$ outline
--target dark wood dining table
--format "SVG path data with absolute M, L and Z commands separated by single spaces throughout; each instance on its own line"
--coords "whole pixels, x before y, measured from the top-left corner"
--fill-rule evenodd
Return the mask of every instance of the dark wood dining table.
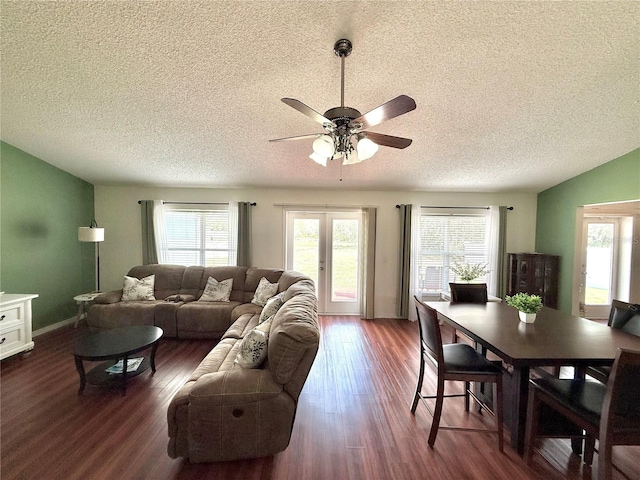
M 489 302 L 485 304 L 438 302 L 424 302 L 438 312 L 438 318 L 465 334 L 482 348 L 492 352 L 506 364 L 504 399 L 506 427 L 510 430 L 512 447 L 522 454 L 524 450 L 525 430 L 530 371 L 532 367 L 547 366 L 573 366 L 579 371 L 590 365 L 611 365 L 619 348 L 640 350 L 640 337 L 635 336 L 593 321 L 544 307 L 538 314 L 534 323 L 528 324 L 520 321 L 516 309 L 504 303 Z

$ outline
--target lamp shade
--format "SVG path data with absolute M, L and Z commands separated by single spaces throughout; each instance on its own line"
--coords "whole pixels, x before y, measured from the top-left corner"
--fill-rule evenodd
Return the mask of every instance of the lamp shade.
M 358 157 L 360 161 L 365 160 L 372 157 L 378 150 L 379 146 L 368 138 L 364 137 L 358 140 L 357 147 Z
M 327 158 L 331 157 L 334 153 L 335 146 L 332 138 L 328 135 L 322 135 L 313 142 L 312 148 L 314 152 L 323 157 Z
M 321 165 L 326 167 L 327 161 L 327 157 L 322 156 L 315 152 L 314 152 L 308 157 L 310 158 L 317 163 Z
M 104 228 L 92 227 L 78 227 L 78 240 L 82 242 L 100 242 L 104 241 Z

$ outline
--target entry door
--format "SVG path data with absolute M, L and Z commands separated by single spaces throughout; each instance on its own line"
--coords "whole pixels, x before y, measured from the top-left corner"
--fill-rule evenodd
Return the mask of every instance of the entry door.
M 617 290 L 616 281 L 617 276 L 618 254 L 617 247 L 619 236 L 619 221 L 615 218 L 585 218 L 583 226 L 583 244 L 582 277 L 580 296 L 580 315 L 589 318 L 607 318 L 611 307 L 612 300 Z
M 332 314 L 361 314 L 361 231 L 362 217 L 361 212 L 298 212 L 288 211 L 287 217 L 286 268 L 298 271 L 311 277 L 316 285 L 319 313 Z

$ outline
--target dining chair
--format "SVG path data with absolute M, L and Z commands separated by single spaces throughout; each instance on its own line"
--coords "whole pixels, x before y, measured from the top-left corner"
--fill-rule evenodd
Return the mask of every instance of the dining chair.
M 619 349 L 608 380 L 606 384 L 582 379 L 561 379 L 550 377 L 530 380 L 530 388 L 525 439 L 525 460 L 531 464 L 536 439 L 542 437 L 571 438 L 579 437 L 587 439 L 583 460 L 588 466 L 592 463 L 595 441 L 599 440 L 598 480 L 608 480 L 612 479 L 612 446 L 617 445 L 640 445 L 640 404 L 637 400 L 640 396 L 640 352 L 623 349 Z M 573 431 L 559 425 L 563 423 L 573 426 Z
M 426 407 L 433 416 L 428 442 L 429 446 L 433 448 L 439 428 L 451 430 L 462 430 L 498 434 L 498 441 L 499 451 L 503 453 L 503 431 L 502 412 L 503 408 L 502 377 L 503 373 L 501 364 L 492 363 L 466 343 L 443 345 L 437 312 L 423 303 L 418 298 L 414 297 L 419 322 L 420 340 L 420 368 L 416 390 L 410 412 L 415 415 L 418 401 L 422 400 Z M 450 426 L 439 426 L 441 417 L 444 397 L 465 397 L 465 411 L 469 412 L 470 396 L 494 416 L 496 423 L 496 430 Z M 471 391 L 471 385 L 473 381 L 494 383 L 494 413 Z M 437 386 L 435 395 L 423 395 L 422 388 L 425 371 L 425 364 L 428 359 L 433 366 L 437 374 Z M 445 394 L 445 381 L 460 381 L 465 382 L 465 391 L 461 394 Z M 426 400 L 435 398 L 435 407 L 432 412 Z
M 487 283 L 477 283 L 473 284 L 467 283 L 449 283 L 451 300 L 452 303 L 488 303 Z M 454 328 L 452 339 L 451 338 L 452 343 L 457 343 L 459 334 Z
M 632 304 L 613 299 L 608 322 L 609 327 L 618 329 L 640 337 L 640 304 Z M 611 370 L 611 366 L 592 366 L 586 368 L 586 374 L 597 380 L 606 383 Z
M 451 301 L 454 302 L 479 303 L 484 303 L 488 302 L 487 283 L 449 283 L 451 295 Z

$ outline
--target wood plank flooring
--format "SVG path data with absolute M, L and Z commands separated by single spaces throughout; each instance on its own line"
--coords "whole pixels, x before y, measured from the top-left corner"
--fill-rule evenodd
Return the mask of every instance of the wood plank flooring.
M 167 435 L 166 411 L 171 398 L 215 343 L 211 341 L 162 339 L 157 355 L 155 376 L 148 371 L 129 382 L 126 397 L 115 391 L 88 385 L 83 396 L 77 396 L 78 378 L 71 352 L 74 340 L 89 331 L 68 327 L 36 337 L 33 352 L 3 360 L 0 366 L 0 476 L 3 480 L 132 479 L 240 479 L 335 480 L 386 479 L 473 480 L 591 479 L 599 458 L 595 457 L 593 468 L 583 467 L 578 457 L 571 455 L 568 441 L 544 441 L 533 468 L 527 467 L 505 439 L 505 454 L 498 453 L 496 435 L 440 431 L 433 450 L 426 445 L 431 418 L 423 404 L 413 417 L 409 410 L 418 373 L 418 332 L 416 323 L 390 319 L 367 321 L 347 316 L 323 316 L 320 320 L 322 332 L 321 348 L 300 398 L 291 444 L 284 452 L 269 458 L 211 464 L 192 464 L 185 459 L 173 460 L 166 455 Z M 640 479 L 639 447 L 618 447 L 614 448 L 615 479 Z M 493 425 L 491 416 L 465 415 L 461 398 L 445 400 L 442 424 Z M 424 385 L 432 386 L 434 375 L 429 371 Z

